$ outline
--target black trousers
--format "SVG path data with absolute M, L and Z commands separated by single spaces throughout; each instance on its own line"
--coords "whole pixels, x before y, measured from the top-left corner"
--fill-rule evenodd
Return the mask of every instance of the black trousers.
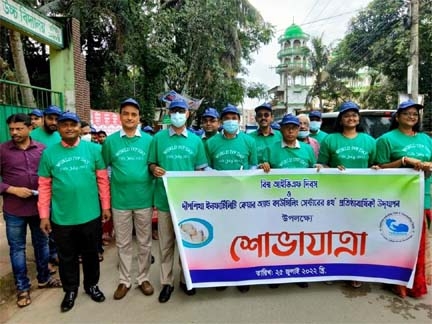
M 98 284 L 100 273 L 100 268 L 98 256 L 98 238 L 100 231 L 100 217 L 89 222 L 77 225 L 59 225 L 52 222 L 52 232 L 57 246 L 59 261 L 59 272 L 64 291 L 76 291 L 79 286 L 80 277 L 79 258 L 80 254 L 82 258 L 83 274 L 84 278 L 83 283 L 85 289 Z

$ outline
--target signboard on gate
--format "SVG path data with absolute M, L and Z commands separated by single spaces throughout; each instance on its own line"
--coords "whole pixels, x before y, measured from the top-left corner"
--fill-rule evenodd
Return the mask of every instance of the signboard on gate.
M 22 33 L 27 35 L 43 43 L 45 43 L 56 48 L 60 49 L 64 48 L 63 27 L 59 24 L 29 7 L 12 0 L 0 0 L 0 25 L 4 25 L 8 28 L 18 30 Z

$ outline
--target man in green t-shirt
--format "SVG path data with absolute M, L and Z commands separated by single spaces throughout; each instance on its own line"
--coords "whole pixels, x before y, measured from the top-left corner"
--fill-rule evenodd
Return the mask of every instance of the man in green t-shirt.
M 61 139 L 59 134 L 57 131 L 57 122 L 59 117 L 62 113 L 61 109 L 54 105 L 48 107 L 43 111 L 44 121 L 42 126 L 35 129 L 30 133 L 31 138 L 36 141 L 43 143 L 47 147 L 51 146 L 52 144 L 59 143 Z
M 281 136 L 280 131 L 276 130 L 272 128 L 272 123 L 274 119 L 271 103 L 264 103 L 259 106 L 255 108 L 255 119 L 258 125 L 258 129 L 248 135 L 252 136 L 255 140 L 257 149 L 258 163 L 264 163 L 263 157 L 265 150 L 274 143 L 281 141 Z
M 201 124 L 204 131 L 204 132 L 201 137 L 203 141 L 206 141 L 212 137 L 217 134 L 220 126 L 219 115 L 218 111 L 214 108 L 208 107 L 210 108 L 205 109 L 201 117 Z
M 98 254 L 98 248 L 101 208 L 103 221 L 109 220 L 111 216 L 110 196 L 108 174 L 102 156 L 100 147 L 88 142 L 80 141 L 80 121 L 77 114 L 66 112 L 58 118 L 58 128 L 62 141 L 52 145 L 44 150 L 39 166 L 39 191 L 38 208 L 41 221 L 41 229 L 47 234 L 52 233 L 57 246 L 59 258 L 59 271 L 65 295 L 61 305 L 61 311 L 66 312 L 73 308 L 78 290 L 80 273 L 79 258 L 81 254 L 84 278 L 83 283 L 85 292 L 96 302 L 103 302 L 105 297 L 98 287 L 100 268 Z M 51 220 L 50 221 L 50 205 L 51 207 Z
M 61 138 L 57 130 L 57 122 L 58 118 L 62 113 L 61 109 L 54 105 L 49 105 L 43 112 L 43 124 L 39 127 L 35 129 L 30 133 L 30 137 L 34 140 L 38 142 L 43 143 L 47 147 L 60 142 Z M 51 234 L 49 237 L 49 266 L 51 274 L 56 272 L 55 268 L 58 264 L 58 258 L 56 246 Z
M 189 108 L 186 102 L 182 100 L 175 100 L 170 103 L 169 108 L 171 123 L 170 127 L 155 134 L 151 146 L 148 160 L 150 172 L 157 178 L 155 188 L 154 204 L 158 211 L 158 225 L 161 271 L 160 275 L 162 287 L 159 297 L 159 302 L 164 303 L 168 301 L 174 288 L 173 285 L 174 279 L 173 268 L 175 241 L 175 235 L 164 185 L 161 177 L 168 171 L 187 171 L 204 170 L 208 165 L 202 140 L 192 132 L 187 130 L 186 125 L 187 118 L 189 117 Z M 180 288 L 188 295 L 195 295 L 195 289 L 188 290 L 182 276 L 180 283 Z
M 232 105 L 229 105 L 222 110 L 221 116 L 223 129 L 222 132 L 209 139 L 206 144 L 207 155 L 209 160 L 210 167 L 216 170 L 243 170 L 256 169 L 257 165 L 257 152 L 255 140 L 243 132 L 239 130 L 240 113 L 236 107 Z M 237 286 L 239 292 L 246 293 L 249 289 L 249 285 Z M 227 287 L 218 287 L 217 290 L 222 290 Z
M 264 154 L 266 162 L 265 162 L 259 166 L 266 172 L 270 172 L 270 168 L 280 169 L 293 168 L 311 168 L 316 166 L 316 157 L 313 149 L 311 145 L 299 140 L 298 140 L 301 122 L 298 117 L 290 114 L 285 115 L 280 123 L 281 128 L 282 140 L 270 146 Z M 301 282 L 296 284 L 302 288 L 308 288 L 308 282 Z M 269 288 L 277 288 L 280 284 L 270 284 Z
M 313 149 L 310 145 L 298 140 L 298 136 L 300 128 L 300 122 L 299 118 L 290 114 L 286 114 L 280 123 L 281 127 L 282 140 L 279 142 L 274 144 L 267 149 L 264 155 L 266 162 L 259 166 L 267 172 L 272 168 L 280 169 L 291 168 L 310 168 L 316 166 L 316 158 Z
M 223 129 L 221 133 L 217 134 L 206 142 L 206 146 L 210 167 L 216 170 L 247 170 L 257 168 L 257 152 L 255 140 L 243 132 L 242 133 L 239 129 L 240 114 L 236 106 L 229 105 L 222 110 L 221 116 Z
M 120 118 L 122 129 L 110 135 L 102 146 L 102 154 L 107 167 L 111 167 L 111 184 L 112 210 L 119 260 L 119 284 L 114 294 L 114 299 L 118 300 L 123 298 L 132 286 L 131 269 L 133 254 L 132 230 L 135 224 L 137 244 L 138 271 L 136 279 L 139 287 L 145 296 L 152 295 L 154 290 L 149 280 L 149 276 L 151 261 L 152 230 L 153 194 L 153 178 L 147 167 L 148 154 L 152 137 L 144 132 L 138 127 L 140 120 L 140 104 L 134 99 L 130 98 L 123 101 L 120 105 Z

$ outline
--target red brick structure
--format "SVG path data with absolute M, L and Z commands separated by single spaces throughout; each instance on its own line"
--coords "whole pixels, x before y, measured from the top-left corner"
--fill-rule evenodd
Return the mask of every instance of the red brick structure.
M 72 17 L 71 23 L 72 35 L 71 35 L 73 45 L 74 68 L 75 90 L 75 106 L 76 112 L 81 119 L 90 122 L 90 111 L 91 107 L 90 100 L 90 87 L 89 83 L 86 78 L 86 61 L 83 54 L 81 53 L 80 32 L 80 24 L 78 20 Z

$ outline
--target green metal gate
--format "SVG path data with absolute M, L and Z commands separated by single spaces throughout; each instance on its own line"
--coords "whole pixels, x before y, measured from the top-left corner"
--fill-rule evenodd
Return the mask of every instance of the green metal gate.
M 64 105 L 64 98 L 63 93 L 54 91 L 48 89 L 21 84 L 14 82 L 0 79 L 0 143 L 10 139 L 8 128 L 6 124 L 6 119 L 11 115 L 17 113 L 28 113 L 33 109 L 37 108 L 42 110 L 50 105 L 55 105 L 63 109 Z M 23 88 L 31 88 L 35 101 L 34 105 L 30 106 L 23 105 L 22 92 Z

